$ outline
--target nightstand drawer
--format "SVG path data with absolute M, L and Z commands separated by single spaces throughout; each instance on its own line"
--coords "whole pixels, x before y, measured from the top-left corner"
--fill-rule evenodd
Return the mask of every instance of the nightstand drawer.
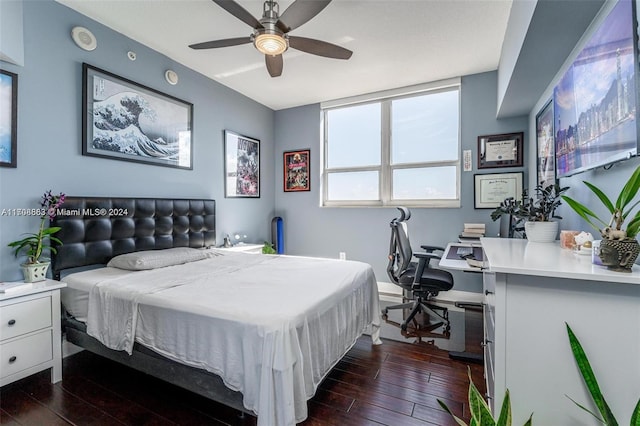
M 0 379 L 51 360 L 53 359 L 52 348 L 52 334 L 51 330 L 46 330 L 40 333 L 2 344 L 0 344 Z
M 43 297 L 35 299 L 3 306 L 0 310 L 0 341 L 1 341 L 44 328 L 51 327 L 52 324 L 51 297 Z

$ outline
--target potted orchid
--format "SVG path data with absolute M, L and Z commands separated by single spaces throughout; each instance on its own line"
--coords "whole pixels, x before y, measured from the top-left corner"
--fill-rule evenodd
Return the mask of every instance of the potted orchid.
M 582 181 L 596 196 L 606 208 L 610 217 L 607 222 L 607 216 L 603 219 L 583 204 L 567 196 L 561 197 L 584 220 L 601 234 L 602 238 L 599 255 L 604 264 L 611 270 L 622 272 L 631 272 L 634 263 L 640 253 L 640 245 L 636 238 L 640 231 L 640 209 L 633 213 L 633 211 L 640 203 L 640 199 L 637 199 L 637 195 L 640 190 L 640 166 L 638 166 L 625 183 L 615 201 L 594 185 L 586 181 Z M 626 222 L 626 229 L 622 227 Z
M 62 241 L 52 235 L 62 229 L 59 227 L 46 227 L 46 219 L 52 220 L 55 217 L 57 210 L 62 204 L 65 198 L 65 194 L 61 193 L 55 196 L 50 189 L 42 197 L 40 209 L 34 209 L 40 216 L 40 223 L 37 233 L 27 234 L 28 236 L 20 240 L 9 243 L 8 246 L 14 249 L 14 254 L 17 258 L 23 251 L 27 257 L 27 261 L 21 265 L 22 267 L 25 282 L 34 282 L 44 280 L 50 263 L 48 259 L 42 259 L 43 253 L 50 252 L 56 253 L 56 249 L 49 244 L 52 242 L 62 246 Z

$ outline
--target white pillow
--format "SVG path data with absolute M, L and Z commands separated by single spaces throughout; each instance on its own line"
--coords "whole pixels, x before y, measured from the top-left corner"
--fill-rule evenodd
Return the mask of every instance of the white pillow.
M 108 262 L 107 266 L 127 270 L 147 270 L 187 263 L 204 259 L 209 257 L 206 251 L 193 248 L 182 247 L 166 249 L 134 252 L 120 255 L 113 258 Z

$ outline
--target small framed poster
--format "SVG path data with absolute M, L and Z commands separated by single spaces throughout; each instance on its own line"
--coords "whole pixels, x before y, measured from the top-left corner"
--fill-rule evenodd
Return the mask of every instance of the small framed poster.
M 481 174 L 474 175 L 474 208 L 478 209 L 485 208 L 496 208 L 507 198 L 512 197 L 519 201 L 522 197 L 523 185 L 523 172 L 517 172 L 515 173 Z
M 225 130 L 225 143 L 224 147 L 225 169 L 225 197 L 230 198 L 260 198 L 260 141 L 246 136 L 243 136 L 231 131 Z
M 514 133 L 478 136 L 478 168 L 522 167 L 523 165 L 523 144 L 524 132 Z
M 284 168 L 283 172 L 284 192 L 289 192 L 310 191 L 310 152 L 309 148 L 304 150 L 288 151 L 283 153 L 283 162 Z

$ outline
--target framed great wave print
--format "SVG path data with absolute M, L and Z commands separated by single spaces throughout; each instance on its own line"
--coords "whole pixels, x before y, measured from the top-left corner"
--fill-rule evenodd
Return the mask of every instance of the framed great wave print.
M 4 70 L 0 69 L 0 167 L 8 167 L 15 168 L 17 165 L 17 92 L 18 78 L 17 74 Z
M 84 63 L 83 68 L 83 131 L 82 154 L 86 155 L 186 169 L 193 169 L 192 146 L 192 126 L 193 108 L 192 104 Z

